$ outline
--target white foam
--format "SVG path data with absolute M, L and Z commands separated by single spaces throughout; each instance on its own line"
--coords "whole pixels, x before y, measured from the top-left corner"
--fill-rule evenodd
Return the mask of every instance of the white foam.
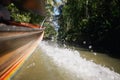
M 43 56 L 46 57 L 47 61 L 49 61 L 48 65 L 52 65 L 48 67 L 54 69 L 55 69 L 60 73 L 58 74 L 64 77 L 64 80 L 120 80 L 120 76 L 119 74 L 114 72 L 115 71 L 112 71 L 108 68 L 104 67 L 94 63 L 95 62 L 90 61 L 86 61 L 88 60 L 82 58 L 81 56 L 80 58 L 80 53 L 77 51 L 69 49 L 64 48 L 60 48 L 56 46 L 51 45 L 46 42 L 42 42 L 40 45 L 41 48 L 44 53 Z

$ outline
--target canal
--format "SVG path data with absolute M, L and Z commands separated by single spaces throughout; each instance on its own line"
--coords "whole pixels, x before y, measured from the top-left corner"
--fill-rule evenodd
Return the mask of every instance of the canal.
M 47 42 L 43 41 L 30 57 L 25 62 L 21 68 L 11 77 L 11 80 L 120 80 L 120 59 L 111 58 L 110 56 L 100 53 L 94 52 L 90 52 L 82 49 L 76 48 L 74 46 L 74 50 L 73 48 L 62 47 L 58 47 L 60 46 L 56 44 L 51 44 Z

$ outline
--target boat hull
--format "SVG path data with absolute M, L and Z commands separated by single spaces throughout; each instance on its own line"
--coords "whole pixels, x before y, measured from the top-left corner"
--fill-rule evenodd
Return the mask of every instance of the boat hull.
M 9 30 L 11 31 L 0 31 L 0 80 L 5 80 L 5 78 L 7 78 L 10 74 L 14 74 L 13 71 L 15 72 L 15 69 L 23 63 L 33 52 L 39 43 L 42 39 L 44 34 L 44 31 L 42 30 L 34 30 L 28 31 L 28 29 L 27 29 L 23 31 L 22 30 L 18 31 L 14 30 L 14 31 Z

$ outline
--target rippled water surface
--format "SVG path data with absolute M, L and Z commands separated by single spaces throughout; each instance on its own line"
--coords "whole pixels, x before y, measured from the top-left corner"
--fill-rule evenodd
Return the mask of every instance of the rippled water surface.
M 103 54 L 99 54 L 97 53 L 80 50 L 75 50 L 67 48 L 61 48 L 56 44 L 50 44 L 47 42 L 42 42 L 40 45 L 27 61 L 25 62 L 19 71 L 18 70 L 14 76 L 12 76 L 11 80 L 120 80 L 120 60 L 118 59 L 111 58 L 108 56 Z

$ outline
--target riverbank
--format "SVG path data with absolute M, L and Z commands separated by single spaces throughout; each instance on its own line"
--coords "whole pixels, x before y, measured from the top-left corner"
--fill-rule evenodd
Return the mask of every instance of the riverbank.
M 94 52 L 96 52 L 107 55 L 113 58 L 120 59 L 120 53 L 117 49 L 116 52 L 114 49 L 112 50 L 113 49 L 109 50 L 107 49 L 102 46 L 93 45 L 89 44 L 88 45 L 86 41 L 84 41 L 79 43 L 69 42 L 65 41 L 67 42 L 63 41 L 58 41 L 58 44 L 64 44 L 62 45 L 66 44 L 65 45 L 77 47 L 83 49 L 87 51 Z M 107 48 L 109 48 L 108 46 Z

